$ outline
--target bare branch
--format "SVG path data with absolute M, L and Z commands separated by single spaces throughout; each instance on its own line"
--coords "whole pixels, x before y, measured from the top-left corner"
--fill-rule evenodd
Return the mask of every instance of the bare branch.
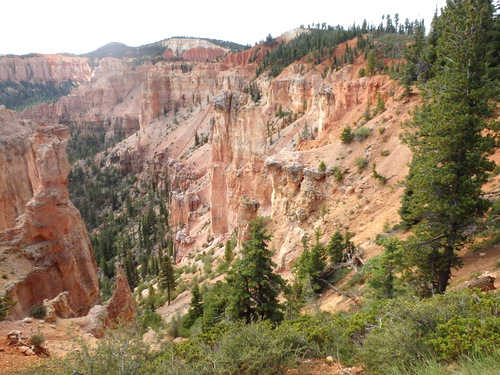
M 330 283 L 327 281 L 323 279 L 319 279 L 332 289 L 338 293 L 352 300 L 359 306 L 361 306 L 361 304 L 357 298 L 353 295 L 349 293 L 343 292 L 340 290 L 336 288 Z

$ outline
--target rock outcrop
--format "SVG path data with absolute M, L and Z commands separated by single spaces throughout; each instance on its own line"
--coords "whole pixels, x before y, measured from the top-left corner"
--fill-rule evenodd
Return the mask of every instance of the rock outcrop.
M 64 291 L 57 296 L 52 300 L 44 299 L 43 304 L 46 308 L 46 315 L 44 319 L 47 322 L 51 323 L 56 321 L 58 317 L 63 319 L 68 318 L 75 316 L 75 313 L 71 307 L 70 299 L 68 291 Z
M 167 59 L 178 60 L 180 59 L 185 61 L 198 62 L 212 61 L 219 57 L 224 55 L 228 50 L 208 41 L 208 40 L 193 38 L 170 38 L 159 43 L 163 46 L 167 48 L 163 56 Z
M 135 300 L 122 267 L 118 266 L 116 270 L 115 289 L 106 307 L 107 313 L 107 320 L 108 326 L 113 326 L 117 324 L 129 322 L 135 318 L 136 312 Z
M 5 271 L 7 278 L 3 278 L 0 287 L 1 293 L 7 293 L 16 304 L 11 310 L 13 317 L 19 317 L 27 313 L 31 307 L 42 304 L 45 299 L 52 299 L 63 292 L 68 291 L 69 306 L 76 316 L 85 315 L 99 300 L 99 289 L 97 277 L 97 267 L 85 226 L 78 211 L 70 201 L 67 188 L 67 176 L 70 168 L 65 150 L 69 136 L 69 128 L 61 125 L 48 125 L 43 122 L 29 139 L 29 143 L 24 146 L 26 153 L 18 158 L 19 162 L 27 161 L 27 166 L 16 166 L 22 170 L 27 170 L 33 195 L 26 205 L 24 213 L 17 217 L 16 226 L 0 231 L 0 254 L 2 273 Z

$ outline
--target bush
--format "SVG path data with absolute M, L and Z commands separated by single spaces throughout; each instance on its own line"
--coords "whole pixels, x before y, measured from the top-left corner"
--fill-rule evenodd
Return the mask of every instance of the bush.
M 382 184 L 386 184 L 387 180 L 387 178 L 376 171 L 376 165 L 375 161 L 372 165 L 372 177 L 379 180 Z
M 488 294 L 481 294 L 476 290 L 461 290 L 450 292 L 423 300 L 414 300 L 394 299 L 383 304 L 377 312 L 378 323 L 364 338 L 363 344 L 358 353 L 360 359 L 372 374 L 387 374 L 386 370 L 396 363 L 408 369 L 423 361 L 434 359 L 456 358 L 474 353 L 474 346 L 477 342 L 477 348 L 484 353 L 493 351 L 499 347 L 499 330 L 498 316 L 500 312 L 500 293 Z
M 351 142 L 354 137 L 354 135 L 350 126 L 348 124 L 342 131 L 340 137 L 341 142 L 345 144 Z
M 363 140 L 370 135 L 371 131 L 371 129 L 366 127 L 360 127 L 354 131 L 354 139 L 361 141 Z
M 30 338 L 30 342 L 33 346 L 37 348 L 42 346 L 45 341 L 45 339 L 43 335 L 39 334 L 32 334 Z
M 425 342 L 435 353 L 438 359 L 446 361 L 456 360 L 464 353 L 489 353 L 496 348 L 500 347 L 500 319 L 496 317 L 488 317 L 484 319 L 459 317 L 455 317 L 450 320 L 439 324 L 429 340 Z
M 343 179 L 344 173 L 348 173 L 348 170 L 342 171 L 339 167 L 335 166 L 332 171 L 333 176 L 335 181 L 340 181 Z
M 42 305 L 38 305 L 40 306 L 35 306 L 30 309 L 29 312 L 29 316 L 38 319 L 44 319 L 46 316 L 47 310 L 46 306 Z
M 354 346 L 349 333 L 349 319 L 340 314 L 332 315 L 326 313 L 322 313 L 312 316 L 302 316 L 297 319 L 285 322 L 277 329 L 279 334 L 288 346 L 302 356 L 317 358 L 338 353 L 341 361 L 348 365 L 354 364 Z
M 16 304 L 16 302 L 10 302 L 10 296 L 6 295 L 4 297 L 0 297 L 0 321 L 4 320 L 5 318 L 8 314 L 8 309 Z
M 142 315 L 141 315 L 139 319 L 141 328 L 141 334 L 147 333 L 148 327 L 151 327 L 153 330 L 158 331 L 163 328 L 164 328 L 165 322 L 161 315 L 153 311 L 148 310 Z
M 318 170 L 321 172 L 324 172 L 326 169 L 326 165 L 324 161 L 323 160 L 321 161 L 320 162 L 318 166 Z
M 368 164 L 368 159 L 364 157 L 357 157 L 359 158 L 355 159 L 355 164 L 358 168 L 358 171 L 361 172 Z

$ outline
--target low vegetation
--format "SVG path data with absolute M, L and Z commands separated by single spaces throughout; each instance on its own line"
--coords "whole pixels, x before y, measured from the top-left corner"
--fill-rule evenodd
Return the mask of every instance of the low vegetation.
M 283 366 L 296 366 L 306 358 L 323 358 L 331 356 L 346 366 L 362 362 L 370 374 L 444 374 L 450 363 L 454 363 L 455 373 L 461 373 L 462 368 L 477 368 L 475 374 L 495 374 L 500 364 L 498 325 L 500 314 L 500 293 L 483 294 L 475 290 L 460 290 L 422 300 L 402 298 L 370 303 L 354 312 L 343 312 L 335 314 L 323 313 L 311 316 L 301 315 L 276 325 L 268 321 L 256 320 L 248 324 L 238 321 L 222 321 L 207 331 L 179 344 L 167 340 L 159 351 L 151 351 L 142 340 L 138 330 L 132 329 L 112 331 L 93 348 L 84 342 L 76 342 L 79 350 L 73 351 L 63 359 L 54 359 L 24 370 L 21 374 L 111 374 L 248 374 L 279 373 Z M 455 341 L 447 341 L 452 336 Z

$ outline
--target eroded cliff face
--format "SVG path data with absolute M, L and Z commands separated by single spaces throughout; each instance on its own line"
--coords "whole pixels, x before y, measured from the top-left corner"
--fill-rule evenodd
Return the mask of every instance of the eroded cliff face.
M 0 232 L 0 254 L 2 273 L 7 276 L 1 280 L 0 291 L 9 295 L 17 303 L 11 310 L 14 317 L 21 317 L 33 306 L 42 304 L 44 299 L 52 299 L 62 292 L 67 291 L 71 308 L 77 316 L 85 314 L 99 301 L 99 289 L 97 277 L 97 268 L 85 226 L 78 211 L 69 199 L 67 187 L 67 176 L 70 168 L 65 150 L 69 136 L 69 128 L 61 125 L 48 125 L 42 122 L 24 145 L 25 153 L 17 158 L 19 164 L 17 169 L 27 171 L 33 195 L 26 204 L 24 213 L 18 216 L 15 226 L 10 226 Z M 16 126 L 21 129 L 24 125 L 20 123 Z
M 214 107 L 217 114 L 214 126 L 212 144 L 211 185 L 212 231 L 216 236 L 233 231 L 237 226 L 241 200 L 244 195 L 259 202 L 259 205 L 266 206 L 270 205 L 270 184 L 262 157 L 267 153 L 267 133 L 262 110 L 253 103 L 249 102 L 247 94 L 242 96 L 239 92 L 225 91 L 214 99 Z
M 6 81 L 40 83 L 61 83 L 69 80 L 81 84 L 86 82 L 90 79 L 91 71 L 87 58 L 52 55 L 34 54 L 23 57 L 16 56 L 10 57 L 0 57 L 0 81 Z
M 28 138 L 34 131 L 34 125 L 28 121 L 21 121 L 15 112 L 7 110 L 3 107 L 0 107 L 0 212 L 0 231 L 16 227 L 16 219 L 25 212 L 26 204 L 33 194 L 33 188 L 29 177 L 28 158 Z

